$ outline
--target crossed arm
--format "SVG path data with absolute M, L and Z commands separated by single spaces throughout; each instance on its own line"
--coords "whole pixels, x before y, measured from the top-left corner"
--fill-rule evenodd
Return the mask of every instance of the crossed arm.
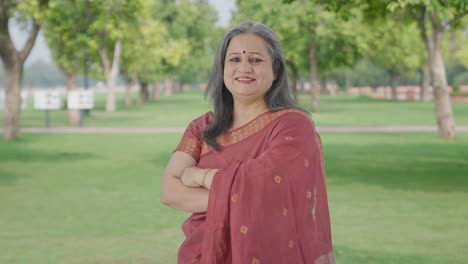
M 175 151 L 172 156 L 163 175 L 160 200 L 162 204 L 176 209 L 193 213 L 201 213 L 206 212 L 208 204 L 208 195 L 212 180 L 217 171 L 216 169 L 201 169 L 196 167 L 196 161 L 187 153 L 179 151 Z

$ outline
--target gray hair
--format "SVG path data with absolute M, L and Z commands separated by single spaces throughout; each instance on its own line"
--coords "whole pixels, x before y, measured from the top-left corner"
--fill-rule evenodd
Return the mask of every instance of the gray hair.
M 207 144 L 218 150 L 222 149 L 216 141 L 216 137 L 229 130 L 232 125 L 232 117 L 234 104 L 232 95 L 225 86 L 223 77 L 226 52 L 232 38 L 241 34 L 252 33 L 262 38 L 265 42 L 270 56 L 272 60 L 273 73 L 276 78 L 267 92 L 264 99 L 267 106 L 270 111 L 277 111 L 288 108 L 298 108 L 292 98 L 288 87 L 286 66 L 281 45 L 279 40 L 273 31 L 265 25 L 257 22 L 245 21 L 235 26 L 226 34 L 218 48 L 211 74 L 206 91 L 206 95 L 211 97 L 213 104 L 214 119 L 202 134 Z

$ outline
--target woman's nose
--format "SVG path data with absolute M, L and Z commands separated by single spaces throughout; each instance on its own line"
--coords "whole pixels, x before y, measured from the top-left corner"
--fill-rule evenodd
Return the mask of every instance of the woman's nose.
M 249 62 L 244 60 L 244 61 L 241 62 L 239 66 L 239 72 L 244 73 L 248 73 L 252 72 L 252 68 Z

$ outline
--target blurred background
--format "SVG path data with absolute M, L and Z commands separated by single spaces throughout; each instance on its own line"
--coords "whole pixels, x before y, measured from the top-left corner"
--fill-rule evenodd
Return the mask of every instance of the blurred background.
M 212 108 L 204 93 L 217 47 L 230 27 L 244 20 L 259 21 L 271 27 L 282 41 L 291 92 L 297 103 L 311 114 L 323 139 L 333 237 L 337 263 L 468 263 L 466 220 L 468 216 L 468 47 L 468 0 L 368 0 L 333 1 L 329 0 L 238 1 L 204 0 L 0 0 L 0 108 L 2 112 L 0 150 L 0 263 L 176 263 L 177 250 L 184 238 L 180 226 L 189 214 L 164 207 L 159 203 L 160 183 L 165 166 L 189 122 Z

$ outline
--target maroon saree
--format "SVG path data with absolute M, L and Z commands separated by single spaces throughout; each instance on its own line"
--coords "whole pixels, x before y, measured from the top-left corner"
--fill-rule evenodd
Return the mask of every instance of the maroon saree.
M 186 220 L 182 227 L 186 237 L 179 251 L 178 264 L 196 263 L 207 264 L 274 264 L 278 263 L 334 264 L 332 247 L 330 222 L 327 199 L 324 168 L 320 137 L 316 132 L 313 123 L 306 114 L 298 110 L 289 109 L 276 112 L 266 112 L 242 127 L 227 132 L 219 137 L 218 141 L 223 147 L 222 152 L 217 152 L 209 147 L 202 139 L 202 132 L 212 118 L 212 113 L 207 113 L 190 124 L 176 150 L 188 153 L 196 160 L 199 168 L 215 168 L 219 169 L 213 179 L 210 191 L 207 213 L 193 215 Z

